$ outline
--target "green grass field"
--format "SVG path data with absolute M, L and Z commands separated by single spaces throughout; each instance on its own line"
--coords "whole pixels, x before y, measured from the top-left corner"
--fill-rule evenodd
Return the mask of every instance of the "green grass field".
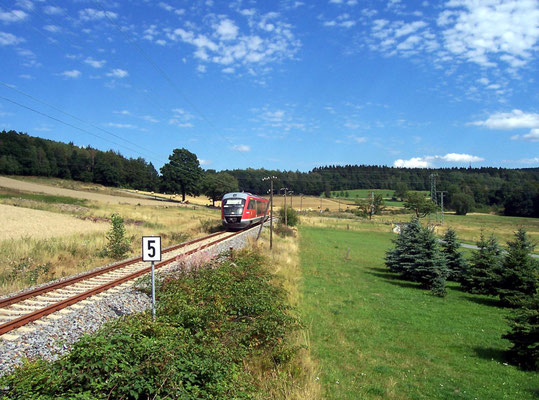
M 376 194 L 380 194 L 384 199 L 384 204 L 388 207 L 397 207 L 402 208 L 404 203 L 401 201 L 395 201 L 391 200 L 394 194 L 394 190 L 386 189 L 354 189 L 352 190 L 346 190 L 342 191 L 345 196 L 341 196 L 341 191 L 332 191 L 331 196 L 341 200 L 350 201 L 354 201 L 358 199 L 366 199 L 370 198 L 372 191 Z M 427 197 L 428 191 L 422 191 Z
M 314 358 L 318 360 L 320 371 L 319 379 L 323 387 L 323 399 L 369 399 L 374 398 L 411 399 L 535 399 L 539 394 L 539 380 L 536 372 L 525 372 L 505 363 L 503 352 L 510 344 L 500 336 L 507 330 L 505 317 L 511 311 L 497 307 L 490 297 L 465 294 L 453 283 L 446 298 L 436 298 L 412 283 L 399 280 L 384 267 L 383 258 L 386 250 L 392 246 L 390 233 L 371 231 L 347 231 L 305 227 L 300 227 L 300 259 L 303 271 L 300 308 L 304 322 L 310 330 L 311 351 Z M 349 259 L 345 259 L 349 248 Z

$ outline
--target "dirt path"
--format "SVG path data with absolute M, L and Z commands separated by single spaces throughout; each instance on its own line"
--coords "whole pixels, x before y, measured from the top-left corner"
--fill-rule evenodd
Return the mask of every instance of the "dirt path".
M 0 187 L 3 187 L 23 191 L 53 195 L 63 196 L 100 202 L 105 203 L 143 205 L 156 205 L 178 206 L 178 203 L 169 202 L 165 202 L 143 198 L 113 196 L 104 194 L 80 191 L 50 186 L 13 179 L 0 176 Z

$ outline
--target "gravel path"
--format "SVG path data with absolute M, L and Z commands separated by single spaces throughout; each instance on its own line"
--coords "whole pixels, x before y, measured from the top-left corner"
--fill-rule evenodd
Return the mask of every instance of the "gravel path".
M 135 289 L 131 282 L 91 298 L 85 302 L 82 308 L 77 304 L 50 315 L 43 320 L 37 321 L 10 333 L 19 337 L 8 340 L 9 333 L 0 337 L 0 376 L 8 373 L 16 366 L 21 364 L 23 358 L 33 359 L 40 358 L 47 360 L 54 360 L 69 351 L 73 343 L 77 341 L 83 334 L 93 332 L 100 328 L 106 322 L 124 315 L 136 312 L 141 312 L 151 308 L 151 299 L 145 294 Z M 240 249 L 247 245 L 249 237 L 256 237 L 259 229 L 254 229 L 222 242 L 200 253 L 196 253 L 158 271 L 158 273 L 169 273 L 185 265 L 196 265 L 231 248 Z

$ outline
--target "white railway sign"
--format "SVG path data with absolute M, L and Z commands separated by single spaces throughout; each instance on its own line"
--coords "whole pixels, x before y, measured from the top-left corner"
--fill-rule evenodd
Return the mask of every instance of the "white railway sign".
M 142 239 L 142 260 L 146 262 L 147 261 L 151 261 L 153 262 L 157 261 L 161 261 L 161 236 L 143 236 Z

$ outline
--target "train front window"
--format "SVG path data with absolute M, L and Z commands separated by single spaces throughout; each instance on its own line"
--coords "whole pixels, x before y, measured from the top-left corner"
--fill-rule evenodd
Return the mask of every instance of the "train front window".
M 227 199 L 223 200 L 223 205 L 224 213 L 228 215 L 237 214 L 242 214 L 245 201 L 244 199 L 238 199 L 230 198 L 232 199 Z

